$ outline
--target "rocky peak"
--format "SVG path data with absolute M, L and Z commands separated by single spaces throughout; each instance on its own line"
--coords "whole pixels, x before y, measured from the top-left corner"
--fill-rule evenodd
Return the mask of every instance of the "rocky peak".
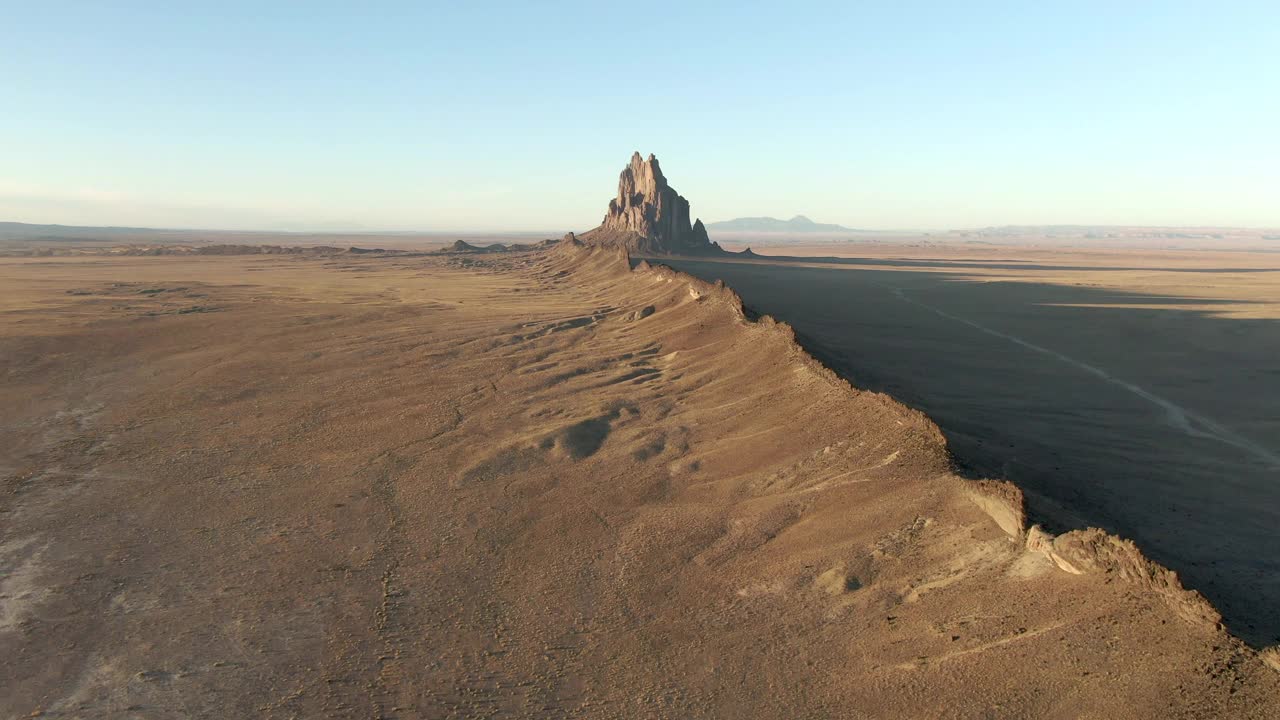
M 619 245 L 639 254 L 674 255 L 721 253 L 719 246 L 711 242 L 700 219 L 690 225 L 690 204 L 669 185 L 655 156 L 650 154 L 646 160 L 636 151 L 628 166 L 620 173 L 617 194 L 611 201 L 601 226 L 582 235 L 582 240 L 590 244 Z

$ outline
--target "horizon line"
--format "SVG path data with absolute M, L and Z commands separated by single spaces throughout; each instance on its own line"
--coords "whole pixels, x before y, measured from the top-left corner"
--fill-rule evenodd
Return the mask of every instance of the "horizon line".
M 829 235 L 863 235 L 879 233 L 910 234 L 947 234 L 1016 229 L 1144 230 L 1157 231 L 1218 230 L 1223 231 L 1280 232 L 1280 226 L 1251 226 L 1200 224 L 1188 225 L 1124 224 L 1098 224 L 1075 222 L 1046 222 L 1042 223 L 1011 223 L 964 227 L 930 228 L 880 228 L 866 227 L 827 231 L 743 230 L 725 232 L 732 234 L 820 236 Z M 0 220 L 0 226 L 8 225 L 124 231 L 129 230 L 166 232 L 202 232 L 238 234 L 321 235 L 415 235 L 454 234 L 533 235 L 579 233 L 586 230 L 515 229 L 393 229 L 387 228 L 313 229 L 224 228 L 191 226 L 181 227 L 138 225 L 91 225 Z M 727 220 L 703 221 L 705 225 L 747 219 L 778 219 L 771 216 L 744 216 Z

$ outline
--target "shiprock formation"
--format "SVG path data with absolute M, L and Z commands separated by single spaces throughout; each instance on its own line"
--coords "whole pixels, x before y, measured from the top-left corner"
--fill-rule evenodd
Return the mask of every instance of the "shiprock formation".
M 669 185 L 655 156 L 651 154 L 645 160 L 637 151 L 620 175 L 617 196 L 610 201 L 608 210 L 600 226 L 579 236 L 585 244 L 622 247 L 636 255 L 697 255 L 718 254 L 723 252 L 719 245 L 710 241 L 706 230 L 700 219 L 690 222 L 690 203 Z

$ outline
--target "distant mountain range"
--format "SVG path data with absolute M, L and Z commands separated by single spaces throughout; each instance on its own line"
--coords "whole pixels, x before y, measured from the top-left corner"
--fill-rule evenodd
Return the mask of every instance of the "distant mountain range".
M 0 239 L 44 240 L 55 241 L 69 241 L 89 239 L 99 239 L 110 236 L 152 234 L 162 234 L 171 231 L 149 228 L 121 227 L 91 227 L 49 224 L 33 224 L 5 221 L 0 223 Z
M 798 215 L 788 220 L 783 220 L 771 217 L 748 217 L 710 223 L 705 226 L 710 231 L 733 232 L 780 232 L 803 233 L 823 232 L 827 233 L 838 232 L 856 232 L 856 230 L 836 224 L 817 223 L 802 215 Z

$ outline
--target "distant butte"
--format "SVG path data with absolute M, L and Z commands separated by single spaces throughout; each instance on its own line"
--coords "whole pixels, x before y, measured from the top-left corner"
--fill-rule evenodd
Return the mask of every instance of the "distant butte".
M 621 247 L 637 255 L 698 255 L 719 254 L 724 252 L 718 244 L 711 242 L 701 219 L 690 223 L 690 206 L 688 201 L 677 193 L 667 182 L 654 155 L 650 154 L 646 161 L 637 151 L 620 175 L 617 194 L 610 204 L 601 226 L 577 236 L 584 244 Z

